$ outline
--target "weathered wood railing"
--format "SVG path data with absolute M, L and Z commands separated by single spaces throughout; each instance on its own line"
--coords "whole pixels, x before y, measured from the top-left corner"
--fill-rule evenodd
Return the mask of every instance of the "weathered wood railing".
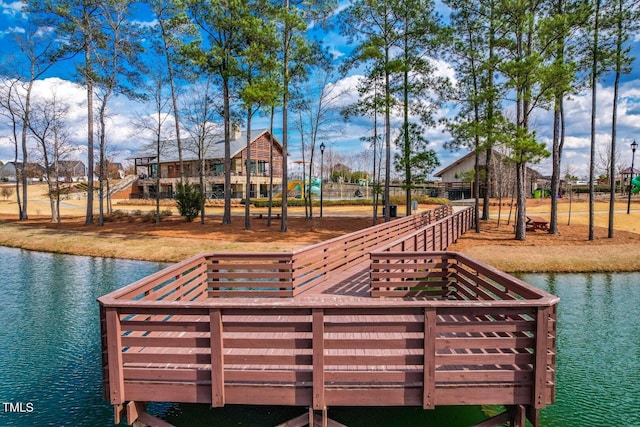
M 475 212 L 472 208 L 466 208 L 455 213 L 427 223 L 422 227 L 412 232 L 397 236 L 397 238 L 388 244 L 380 247 L 375 250 L 376 252 L 381 251 L 439 251 L 444 250 L 450 245 L 455 242 L 467 231 L 474 226 Z
M 105 346 L 105 390 L 112 405 L 121 405 L 128 401 L 160 401 L 209 403 L 216 407 L 226 404 L 272 404 L 306 406 L 321 409 L 328 406 L 417 405 L 430 409 L 436 405 L 481 404 L 527 405 L 539 409 L 554 400 L 556 298 L 506 275 L 497 277 L 508 299 L 438 300 L 372 299 L 365 302 L 342 302 L 337 305 L 319 301 L 244 299 L 213 299 L 183 304 L 167 301 L 124 301 L 107 296 L 100 298 Z M 484 291 L 468 289 L 465 294 L 481 296 Z M 449 254 L 441 254 L 448 262 L 456 257 Z
M 368 261 L 370 251 L 396 240 L 402 236 L 420 229 L 426 225 L 444 218 L 450 217 L 453 211 L 451 205 L 444 205 L 417 215 L 413 215 L 387 222 L 303 248 L 293 252 L 293 271 L 294 295 L 301 293 L 324 280 L 326 275 L 343 271 L 363 261 Z
M 553 401 L 555 388 L 555 326 L 557 298 L 493 268 L 453 252 L 425 252 L 445 247 L 473 224 L 473 209 L 440 216 L 434 213 L 400 219 L 291 253 L 209 254 L 189 259 L 100 298 L 105 398 L 117 407 L 117 422 L 126 402 L 157 401 L 208 403 L 218 407 L 227 404 L 270 404 L 304 406 L 322 410 L 329 406 L 418 405 L 429 409 L 437 405 L 478 404 L 525 405 L 536 418 L 538 409 Z M 282 298 L 310 290 L 330 273 L 343 271 L 355 265 L 370 270 L 371 295 L 379 298 L 342 299 L 337 294 L 329 298 Z M 125 411 L 135 414 L 138 407 Z

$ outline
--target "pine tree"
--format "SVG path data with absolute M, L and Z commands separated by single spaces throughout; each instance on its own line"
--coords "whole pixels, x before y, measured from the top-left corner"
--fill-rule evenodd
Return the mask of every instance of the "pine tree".
M 614 40 L 613 55 L 614 83 L 614 95 L 612 113 L 611 144 L 609 171 L 610 196 L 609 205 L 608 232 L 608 238 L 614 238 L 615 190 L 615 185 L 616 165 L 614 160 L 616 156 L 617 117 L 620 79 L 622 74 L 628 74 L 631 70 L 631 66 L 633 59 L 630 54 L 630 49 L 629 42 L 633 33 L 640 27 L 638 23 L 640 19 L 640 7 L 636 1 L 622 0 L 614 0 L 612 7 L 612 20 L 613 27 L 612 36 Z
M 535 108 L 547 108 L 552 94 L 544 78 L 548 71 L 545 56 L 548 48 L 540 43 L 537 27 L 544 18 L 539 4 L 523 0 L 500 2 L 499 14 L 504 23 L 504 33 L 498 41 L 501 60 L 497 66 L 507 81 L 507 87 L 514 92 L 516 113 L 513 130 L 510 135 L 502 135 L 511 152 L 510 160 L 516 166 L 516 176 L 517 212 L 515 230 L 515 239 L 526 240 L 526 192 L 525 187 L 527 164 L 536 162 L 550 154 L 546 149 L 545 144 L 536 142 L 535 132 L 530 129 L 532 114 Z

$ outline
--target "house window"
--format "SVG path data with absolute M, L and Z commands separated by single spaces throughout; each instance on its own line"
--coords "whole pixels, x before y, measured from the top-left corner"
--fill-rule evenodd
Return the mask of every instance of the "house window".
M 267 162 L 265 161 L 259 161 L 251 160 L 251 165 L 250 169 L 253 174 L 257 173 L 262 174 L 266 172 L 266 166 Z

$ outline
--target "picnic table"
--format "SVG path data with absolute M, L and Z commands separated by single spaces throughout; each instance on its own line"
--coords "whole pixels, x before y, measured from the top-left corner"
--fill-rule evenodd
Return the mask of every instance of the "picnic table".
M 544 218 L 536 216 L 527 216 L 526 227 L 527 231 L 537 231 L 535 230 L 549 231 L 549 222 Z

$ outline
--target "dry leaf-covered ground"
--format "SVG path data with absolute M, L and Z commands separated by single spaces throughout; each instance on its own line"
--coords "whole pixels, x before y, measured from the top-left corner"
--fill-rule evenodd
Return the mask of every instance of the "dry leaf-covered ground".
M 285 251 L 345 234 L 372 225 L 371 207 L 325 208 L 323 217 L 307 220 L 300 216 L 303 212 L 298 208 L 289 210 L 294 215 L 288 218 L 288 232 L 280 232 L 280 219 L 274 219 L 271 227 L 267 227 L 267 220 L 253 215 L 250 229 L 245 231 L 243 209 L 235 208 L 231 225 L 221 225 L 221 209 L 210 208 L 204 225 L 198 219 L 190 223 L 175 214 L 163 220 L 160 224 L 129 218 L 114 222 L 106 222 L 104 226 L 84 225 L 84 213 L 81 201 L 66 201 L 64 207 L 62 224 L 51 224 L 46 215 L 48 206 L 40 200 L 30 202 L 30 209 L 38 209 L 38 215 L 31 214 L 28 221 L 16 221 L 15 202 L 0 201 L 0 245 L 55 252 L 161 261 L 178 261 L 198 253 L 214 251 Z M 507 224 L 508 207 L 503 205 L 501 225 L 497 226 L 498 206 L 491 206 L 492 219 L 482 224 L 481 232 L 470 231 L 449 249 L 462 252 L 504 270 L 514 272 L 555 271 L 640 271 L 640 211 L 632 210 L 631 215 L 626 215 L 626 203 L 617 203 L 615 222 L 616 228 L 613 240 L 607 237 L 607 205 L 604 201 L 596 204 L 595 240 L 588 241 L 588 206 L 585 200 L 574 200 L 570 206 L 567 200 L 561 200 L 559 208 L 559 235 L 552 235 L 542 232 L 529 232 L 524 242 L 514 240 L 513 223 Z M 528 200 L 527 209 L 529 213 L 549 218 L 549 199 Z M 150 210 L 152 205 L 132 206 L 128 204 L 120 206 L 115 205 L 113 209 Z M 569 206 L 571 207 L 571 225 L 567 225 Z

